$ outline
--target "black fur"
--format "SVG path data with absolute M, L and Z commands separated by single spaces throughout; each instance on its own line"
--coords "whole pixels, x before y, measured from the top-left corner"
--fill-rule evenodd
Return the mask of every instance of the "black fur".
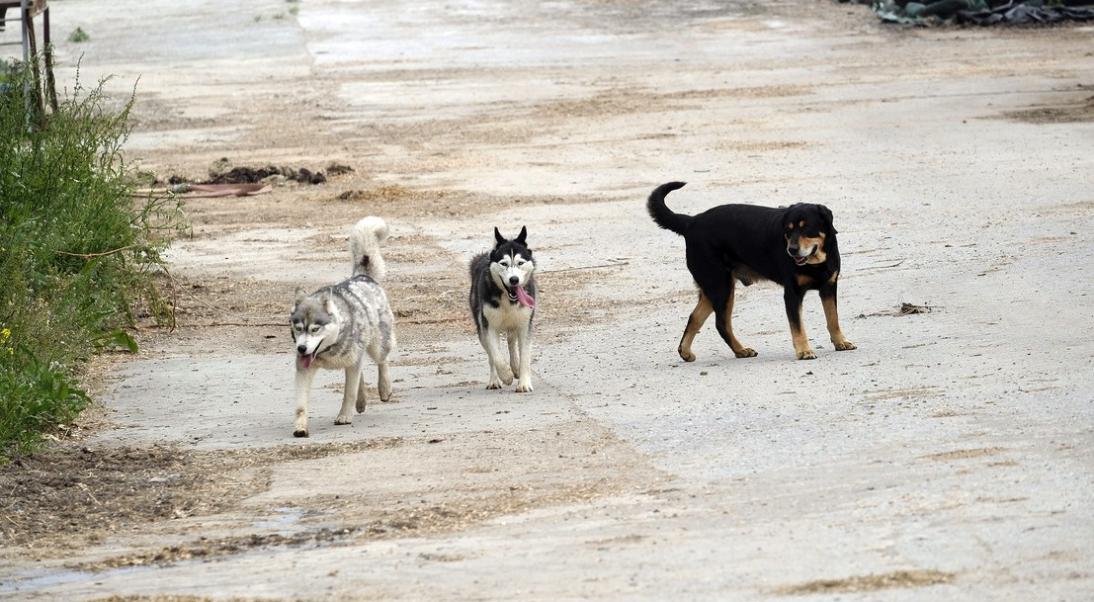
M 667 193 L 685 186 L 683 182 L 670 182 L 655 189 L 648 198 L 647 208 L 652 218 L 661 227 L 681 235 L 685 238 L 687 266 L 700 290 L 714 308 L 717 331 L 731 348 L 732 331 L 725 328 L 727 306 L 731 309 L 736 280 L 747 286 L 757 278 L 770 280 L 783 286 L 786 312 L 793 332 L 801 331 L 800 310 L 804 293 L 815 288 L 826 301 L 831 301 L 833 312 L 840 265 L 840 255 L 831 211 L 823 205 L 799 203 L 782 209 L 739 204 L 720 205 L 694 216 L 675 213 L 664 204 Z M 825 257 L 823 263 L 797 265 L 790 253 L 804 236 L 814 240 L 822 234 L 824 238 L 819 250 L 823 250 Z M 734 349 L 739 357 L 748 357 Z

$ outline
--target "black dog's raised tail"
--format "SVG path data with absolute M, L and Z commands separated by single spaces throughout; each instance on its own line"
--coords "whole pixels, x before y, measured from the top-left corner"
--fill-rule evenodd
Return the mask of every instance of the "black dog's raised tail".
M 685 233 L 692 221 L 692 216 L 675 213 L 666 206 L 665 198 L 669 192 L 676 190 L 685 186 L 685 182 L 669 182 L 658 187 L 651 193 L 648 199 L 647 206 L 650 215 L 656 224 L 663 228 L 681 235 Z

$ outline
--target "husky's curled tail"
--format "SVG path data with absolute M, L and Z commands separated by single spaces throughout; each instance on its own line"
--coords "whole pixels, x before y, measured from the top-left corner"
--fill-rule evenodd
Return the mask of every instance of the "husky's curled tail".
M 647 204 L 648 212 L 656 224 L 661 227 L 683 236 L 693 221 L 693 217 L 688 215 L 675 213 L 666 206 L 665 199 L 668 193 L 683 187 L 687 183 L 681 182 L 669 182 L 658 187 L 650 194 Z
M 380 245 L 388 238 L 389 232 L 387 224 L 381 217 L 369 216 L 362 219 L 355 224 L 350 233 L 350 248 L 353 265 L 351 275 L 366 274 L 378 282 L 382 281 L 386 274 L 386 266 L 380 251 Z

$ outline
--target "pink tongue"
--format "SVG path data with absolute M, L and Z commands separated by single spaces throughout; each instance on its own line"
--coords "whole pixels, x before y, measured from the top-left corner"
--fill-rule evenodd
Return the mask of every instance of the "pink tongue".
M 534 309 L 535 305 L 535 300 L 525 291 L 523 287 L 517 287 L 515 292 L 517 297 L 518 303 L 526 307 Z
M 308 369 L 309 368 L 313 358 L 313 356 L 309 354 L 309 355 L 298 356 L 299 361 L 304 369 Z

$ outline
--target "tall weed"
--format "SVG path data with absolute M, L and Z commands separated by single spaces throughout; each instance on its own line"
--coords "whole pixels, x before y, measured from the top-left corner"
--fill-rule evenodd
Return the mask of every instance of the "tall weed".
M 76 87 L 55 112 L 45 117 L 29 115 L 23 92 L 24 70 L 10 67 L 0 91 L 0 333 L 7 333 L 0 345 L 0 457 L 29 449 L 42 433 L 73 418 L 89 400 L 76 381 L 82 363 L 104 348 L 136 349 L 126 329 L 134 324 L 134 312 L 141 307 L 170 322 L 170 304 L 165 302 L 155 283 L 163 267 L 162 253 L 172 229 L 181 223 L 178 207 L 160 199 L 133 199 L 135 179 L 120 150 L 129 132 L 126 124 L 132 100 L 119 110 L 110 110 L 101 83 L 93 88 Z

